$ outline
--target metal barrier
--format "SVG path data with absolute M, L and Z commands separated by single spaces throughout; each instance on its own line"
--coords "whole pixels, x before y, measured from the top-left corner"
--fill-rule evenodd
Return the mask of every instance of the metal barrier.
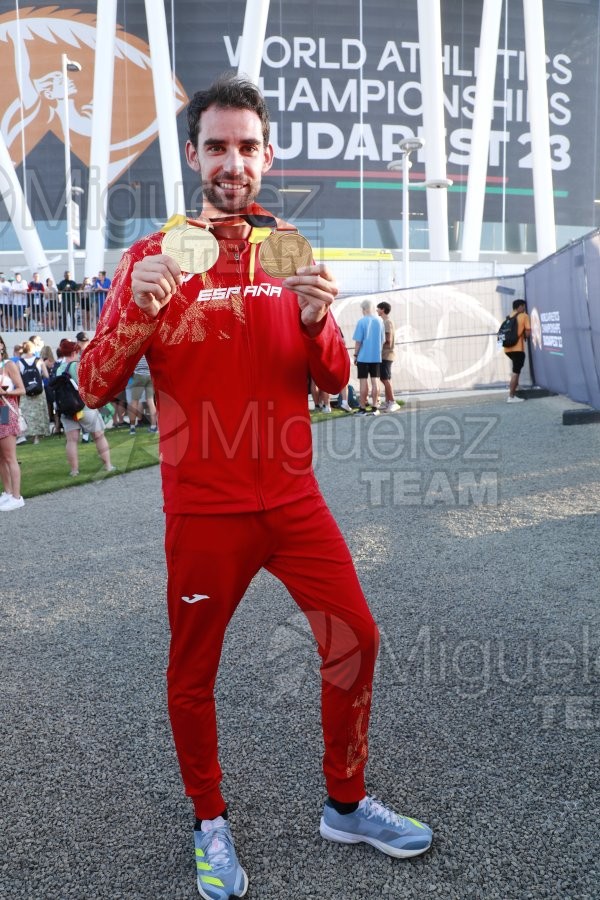
M 0 333 L 8 333 L 22 331 L 33 333 L 43 331 L 64 331 L 95 330 L 99 316 L 108 291 L 88 290 L 67 291 L 46 290 L 42 292 L 28 292 L 24 294 L 9 291 L 0 295 Z

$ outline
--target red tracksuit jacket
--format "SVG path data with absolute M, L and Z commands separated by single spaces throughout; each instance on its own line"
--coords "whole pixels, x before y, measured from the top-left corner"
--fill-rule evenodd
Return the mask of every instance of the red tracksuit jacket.
M 123 390 L 140 356 L 146 354 L 155 389 L 159 418 L 161 463 L 165 513 L 234 513 L 273 508 L 319 490 L 312 469 L 312 446 L 307 399 L 309 372 L 323 391 L 336 392 L 348 383 L 349 358 L 340 332 L 330 312 L 325 316 L 318 336 L 310 337 L 301 323 L 297 295 L 260 269 L 258 250 L 261 234 L 255 231 L 248 241 L 219 239 L 220 255 L 215 265 L 204 275 L 189 275 L 155 320 L 137 307 L 131 293 L 131 273 L 134 263 L 147 255 L 161 253 L 162 231 L 138 241 L 125 253 L 117 269 L 95 335 L 83 355 L 79 367 L 79 389 L 88 407 L 101 407 Z

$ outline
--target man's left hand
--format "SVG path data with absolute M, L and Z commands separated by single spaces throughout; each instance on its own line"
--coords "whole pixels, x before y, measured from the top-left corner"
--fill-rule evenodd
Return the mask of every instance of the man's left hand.
M 326 265 L 321 263 L 313 266 L 300 268 L 296 274 L 283 280 L 283 285 L 297 294 L 299 306 L 301 311 L 301 319 L 304 325 L 310 325 L 317 324 L 326 314 L 329 307 L 339 292 L 335 278 Z

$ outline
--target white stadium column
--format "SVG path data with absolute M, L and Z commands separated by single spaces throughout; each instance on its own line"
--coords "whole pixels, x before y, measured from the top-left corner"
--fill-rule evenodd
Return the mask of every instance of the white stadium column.
M 33 272 L 39 272 L 40 277 L 43 281 L 52 274 L 48 261 L 28 206 L 2 133 L 0 129 L 0 192 L 14 228 L 29 269 Z
M 426 141 L 426 182 L 440 183 L 446 180 L 446 162 L 443 87 L 440 0 L 418 0 L 418 22 L 420 57 L 420 74 L 422 91 L 424 136 Z M 429 235 L 430 259 L 447 261 L 449 257 L 447 191 L 434 188 L 427 188 L 427 208 Z
M 542 0 L 523 0 L 528 91 L 528 109 L 530 120 L 533 167 L 533 181 L 537 250 L 538 259 L 544 258 L 556 251 L 556 240 L 554 202 L 549 123 L 549 115 L 546 72 L 545 36 Z
M 496 74 L 500 26 L 503 0 L 484 0 L 481 25 L 474 112 L 466 197 L 462 246 L 462 259 L 466 261 L 477 261 L 479 257 L 489 153 L 490 132 L 493 112 L 494 89 Z
M 97 9 L 93 107 L 88 194 L 88 205 L 86 239 L 86 271 L 94 274 L 105 268 L 104 262 L 106 243 L 106 227 L 111 136 L 111 125 L 113 117 L 113 93 L 116 32 L 117 0 L 99 0 Z
M 240 56 L 238 67 L 238 74 L 245 76 L 255 84 L 258 84 L 262 60 L 262 56 L 270 3 L 270 0 L 247 0 L 246 5 Z
M 167 217 L 177 214 L 185 214 L 186 208 L 183 188 L 180 150 L 178 137 L 174 83 L 174 76 L 172 72 L 164 0 L 145 0 L 145 5 L 155 98 L 158 122 L 161 159 Z

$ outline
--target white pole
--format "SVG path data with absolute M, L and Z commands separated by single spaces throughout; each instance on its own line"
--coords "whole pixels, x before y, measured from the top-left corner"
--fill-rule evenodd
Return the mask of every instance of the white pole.
M 556 251 L 556 237 L 549 125 L 548 97 L 547 92 L 545 38 L 542 0 L 523 0 L 528 89 L 528 107 L 530 119 L 533 167 L 533 180 L 537 249 L 538 259 L 546 257 Z
M 481 25 L 473 123 L 465 208 L 461 258 L 466 261 L 478 261 L 480 249 L 491 126 L 493 115 L 493 103 L 501 17 L 503 0 L 484 0 Z
M 113 93 L 116 32 L 117 0 L 99 0 L 96 24 L 96 44 L 94 70 L 93 109 L 88 192 L 88 204 L 86 238 L 86 271 L 91 274 L 105 269 L 106 227 L 108 196 L 111 129 L 113 114 Z
M 48 277 L 53 275 L 19 181 L 3 135 L 0 130 L 0 192 L 14 228 L 25 257 L 27 265 L 33 272 L 38 271 L 43 282 Z
M 246 5 L 240 56 L 238 67 L 238 74 L 246 76 L 253 84 L 258 84 L 261 66 L 263 49 L 269 10 L 270 0 L 247 0 Z
M 65 173 L 65 195 L 66 217 L 67 255 L 67 268 L 70 273 L 71 278 L 74 278 L 74 248 L 72 224 L 72 189 L 71 156 L 68 79 L 67 64 L 69 59 L 64 52 L 61 57 L 62 61 L 63 96 L 63 117 L 64 139 Z
M 410 151 L 404 151 L 402 159 L 402 177 L 403 181 L 402 188 L 402 250 L 403 272 L 403 287 L 408 288 L 410 284 L 410 248 L 409 244 L 410 240 L 409 227 L 409 208 L 410 204 L 409 195 L 409 172 L 411 164 L 409 159 Z
M 185 214 L 186 209 L 183 187 L 181 161 L 177 127 L 174 78 L 171 68 L 168 36 L 164 4 L 163 0 L 145 0 L 145 4 L 155 99 L 157 112 L 162 170 L 167 214 L 169 218 L 175 214 Z
M 418 24 L 420 55 L 420 75 L 422 91 L 424 136 L 427 143 L 426 162 L 426 182 L 446 180 L 446 162 L 443 96 L 442 50 L 440 2 L 436 0 L 418 0 Z M 449 257 L 447 192 L 434 189 L 427 189 L 427 204 L 430 259 L 447 261 Z

